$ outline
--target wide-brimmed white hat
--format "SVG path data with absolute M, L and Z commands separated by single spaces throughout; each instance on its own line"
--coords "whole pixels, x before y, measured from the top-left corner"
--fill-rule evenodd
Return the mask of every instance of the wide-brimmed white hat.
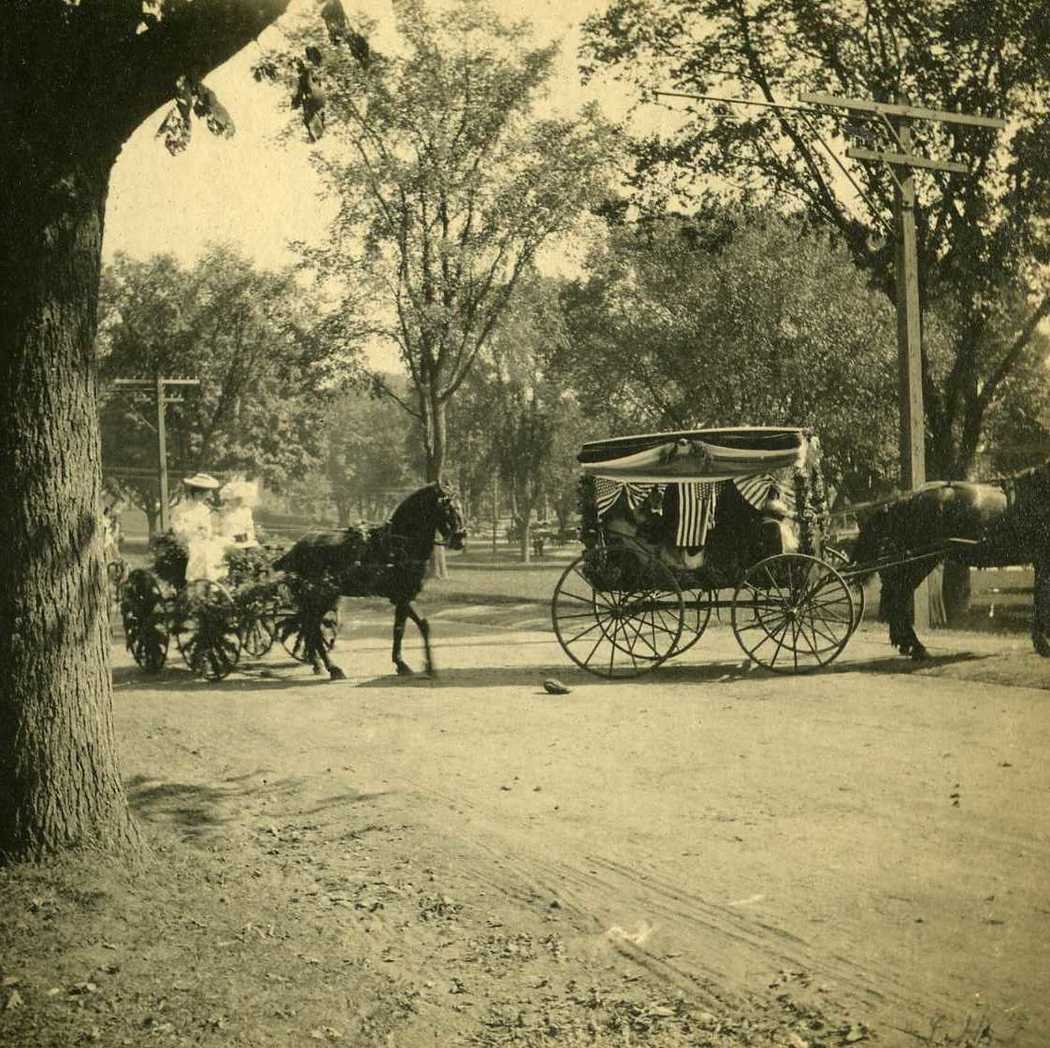
M 249 505 L 254 505 L 258 497 L 258 483 L 241 478 L 236 477 L 229 480 L 220 490 L 219 496 L 222 501 L 240 500 Z
M 197 473 L 192 476 L 185 478 L 183 482 L 185 486 L 192 488 L 212 490 L 216 489 L 220 487 L 220 482 L 214 477 L 208 474 L 202 473 Z

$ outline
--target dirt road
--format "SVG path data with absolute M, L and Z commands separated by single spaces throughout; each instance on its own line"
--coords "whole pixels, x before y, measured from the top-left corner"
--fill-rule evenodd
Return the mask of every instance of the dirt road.
M 606 682 L 573 672 L 550 634 L 526 629 L 504 612 L 504 626 L 480 625 L 483 609 L 435 617 L 440 677 L 399 679 L 389 675 L 387 619 L 365 616 L 338 645 L 349 680 L 329 683 L 280 658 L 217 685 L 197 684 L 176 668 L 151 681 L 117 658 L 117 719 L 132 795 L 147 818 L 182 823 L 191 834 L 232 834 L 240 827 L 299 827 L 307 837 L 393 826 L 384 862 L 399 854 L 441 869 L 463 905 L 496 928 L 516 909 L 553 922 L 572 952 L 710 1003 L 723 994 L 834 1014 L 845 1042 L 1050 1044 L 1050 763 L 1050 692 L 1030 685 L 1050 678 L 1050 670 L 1024 643 L 935 636 L 933 663 L 920 671 L 892 656 L 879 631 L 858 635 L 834 671 L 794 679 L 744 671 L 730 633 L 717 629 L 679 662 L 637 682 Z M 437 961 L 412 955 L 412 937 L 389 927 L 383 959 L 406 978 L 423 977 Z M 555 675 L 574 689 L 566 696 L 548 696 L 540 682 Z

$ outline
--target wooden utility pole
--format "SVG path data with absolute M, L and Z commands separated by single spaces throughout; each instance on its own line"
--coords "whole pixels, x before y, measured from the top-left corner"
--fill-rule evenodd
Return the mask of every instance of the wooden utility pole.
M 167 531 L 169 526 L 168 503 L 169 499 L 166 433 L 166 408 L 168 404 L 181 402 L 181 397 L 167 396 L 167 386 L 200 386 L 199 380 L 164 378 L 158 373 L 154 379 L 116 379 L 113 385 L 125 389 L 150 391 L 154 394 L 156 407 L 157 455 L 157 473 L 159 488 L 159 525 L 161 533 Z
M 876 118 L 897 149 L 875 150 L 854 146 L 847 148 L 846 155 L 855 160 L 887 163 L 895 184 L 894 211 L 896 241 L 896 282 L 900 424 L 900 483 L 905 490 L 914 490 L 926 482 L 925 451 L 925 423 L 922 380 L 922 329 L 916 230 L 916 200 L 914 170 L 923 169 L 970 174 L 968 166 L 958 162 L 935 159 L 912 153 L 911 127 L 914 121 L 920 120 L 999 129 L 1005 128 L 1006 122 L 1000 119 L 912 106 L 904 101 L 894 104 L 846 98 L 816 93 L 803 95 L 801 102 L 858 111 Z M 915 617 L 918 624 L 930 625 L 928 590 L 924 585 L 916 591 Z

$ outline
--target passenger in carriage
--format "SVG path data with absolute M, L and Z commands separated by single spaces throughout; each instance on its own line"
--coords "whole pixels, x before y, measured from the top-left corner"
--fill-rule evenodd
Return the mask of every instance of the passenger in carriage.
M 223 559 L 225 543 L 215 535 L 212 520 L 212 512 L 208 502 L 209 494 L 219 488 L 219 481 L 207 474 L 199 473 L 184 480 L 185 496 L 174 509 L 172 519 L 172 529 L 176 537 L 187 547 L 186 582 L 202 579 L 217 581 L 225 575 L 225 565 Z
M 258 495 L 258 485 L 241 478 L 234 478 L 227 482 L 219 492 L 220 510 L 218 532 L 227 547 L 232 546 L 239 549 L 251 548 L 258 546 L 255 530 L 253 511 Z

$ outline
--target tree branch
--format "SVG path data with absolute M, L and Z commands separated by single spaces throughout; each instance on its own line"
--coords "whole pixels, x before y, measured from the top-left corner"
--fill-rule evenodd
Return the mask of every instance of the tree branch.
M 112 71 L 113 85 L 111 97 L 116 106 L 120 141 L 124 141 L 152 113 L 172 98 L 178 76 L 185 74 L 201 79 L 241 50 L 285 12 L 290 0 L 197 0 L 166 13 L 157 26 L 130 39 L 126 47 L 127 58 L 123 67 Z

